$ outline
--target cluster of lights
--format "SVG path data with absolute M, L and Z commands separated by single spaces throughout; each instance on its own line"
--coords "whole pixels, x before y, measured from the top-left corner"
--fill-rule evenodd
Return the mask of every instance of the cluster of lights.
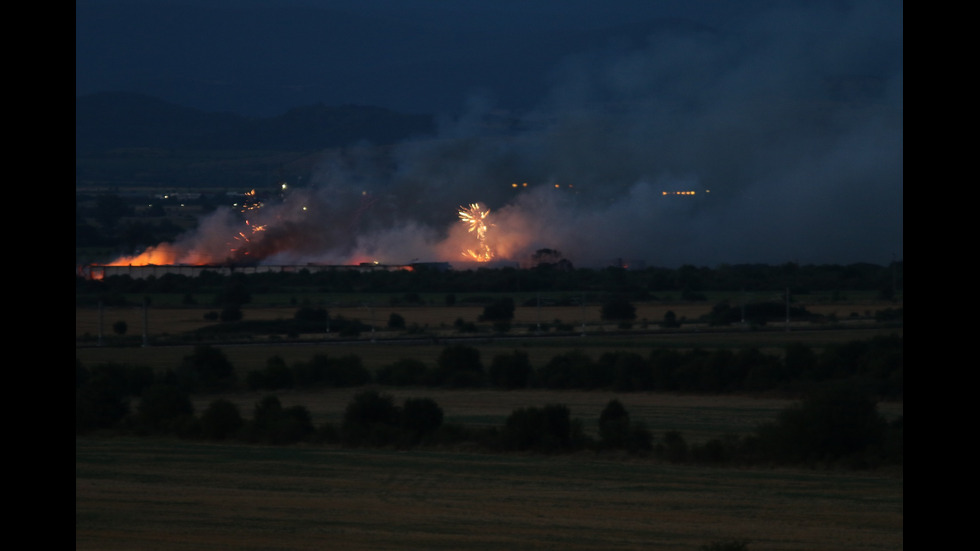
M 524 189 L 528 188 L 528 182 L 518 183 L 511 183 L 512 189 Z M 556 189 L 562 188 L 562 185 L 557 183 L 552 186 Z M 570 188 L 574 188 L 573 184 L 569 184 L 564 187 Z

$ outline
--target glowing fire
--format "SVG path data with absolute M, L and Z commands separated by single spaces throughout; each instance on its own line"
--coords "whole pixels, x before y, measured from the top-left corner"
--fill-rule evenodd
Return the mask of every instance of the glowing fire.
M 105 264 L 109 266 L 182 265 L 206 265 L 227 262 L 255 261 L 259 259 L 256 250 L 268 255 L 269 250 L 256 239 L 256 234 L 268 230 L 267 224 L 254 224 L 245 218 L 244 229 L 232 233 L 229 239 L 224 242 L 228 249 L 222 250 L 220 246 L 216 248 L 213 243 L 203 244 L 199 246 L 162 243 L 134 256 L 123 256 Z M 264 205 L 259 199 L 255 189 L 245 193 L 245 201 L 238 207 L 241 214 L 260 210 Z
M 460 220 L 467 225 L 469 233 L 475 233 L 478 241 L 478 246 L 476 250 L 468 249 L 462 252 L 463 257 L 479 262 L 486 262 L 492 259 L 494 255 L 492 250 L 486 241 L 488 228 L 492 225 L 488 224 L 489 209 L 483 210 L 478 203 L 473 203 L 466 207 L 460 207 L 458 212 Z

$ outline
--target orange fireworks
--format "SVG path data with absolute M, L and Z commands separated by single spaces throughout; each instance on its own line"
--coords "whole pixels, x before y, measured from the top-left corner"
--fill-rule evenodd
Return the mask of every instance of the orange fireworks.
M 494 255 L 492 250 L 486 241 L 488 229 L 493 225 L 488 224 L 489 209 L 483 210 L 478 203 L 473 203 L 466 207 L 460 207 L 458 212 L 460 220 L 468 226 L 468 232 L 476 234 L 478 245 L 476 250 L 470 249 L 464 250 L 461 254 L 466 258 L 479 262 L 487 262 L 492 259 Z

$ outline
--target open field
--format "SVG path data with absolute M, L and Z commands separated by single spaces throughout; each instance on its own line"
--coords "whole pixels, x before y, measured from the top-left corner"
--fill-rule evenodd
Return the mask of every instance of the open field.
M 555 457 L 427 451 L 348 450 L 311 447 L 262 447 L 116 438 L 76 438 L 76 549 L 104 551 L 194 549 L 261 550 L 383 550 L 434 549 L 694 550 L 713 541 L 747 540 L 750 551 L 825 550 L 899 550 L 903 548 L 903 478 L 881 474 L 684 467 L 585 454 Z
M 314 445 L 279 447 L 127 437 L 76 436 L 76 550 L 209 550 L 401 550 L 428 549 L 695 550 L 714 541 L 745 540 L 750 551 L 829 550 L 899 550 L 903 548 L 903 472 L 842 472 L 668 465 L 655 459 L 580 453 L 560 456 L 474 453 L 470 449 L 397 451 L 345 449 Z M 514 409 L 561 403 L 592 437 L 602 408 L 615 397 L 660 440 L 666 430 L 679 430 L 690 445 L 729 434 L 742 435 L 775 418 L 790 400 L 763 396 L 700 396 L 642 392 L 399 388 L 379 388 L 400 403 L 407 398 L 432 398 L 443 410 L 447 424 L 500 426 Z M 702 326 L 675 332 L 654 327 L 667 309 L 694 320 L 711 306 L 678 304 L 638 306 L 636 332 L 620 334 L 599 319 L 598 307 L 517 308 L 515 325 L 559 320 L 576 325 L 575 335 L 537 337 L 523 329 L 496 336 L 483 332 L 464 342 L 479 349 L 485 365 L 497 354 L 521 349 L 537 368 L 558 354 L 577 348 L 595 358 L 607 351 L 631 350 L 644 354 L 656 348 L 757 348 L 770 353 L 797 342 L 816 348 L 881 335 L 902 334 L 902 330 L 845 322 L 831 328 L 799 325 L 762 331 L 732 330 L 716 332 Z M 401 358 L 416 358 L 432 365 L 447 344 L 454 319 L 477 320 L 482 306 L 391 306 L 331 308 L 331 313 L 383 325 L 391 311 L 401 313 L 409 324 L 445 329 L 441 336 L 416 342 L 385 340 L 396 335 L 382 332 L 343 342 L 334 334 L 311 335 L 296 343 L 265 341 L 246 344 L 216 344 L 236 368 L 241 379 L 276 355 L 290 364 L 318 355 L 357 355 L 372 372 Z M 193 346 L 155 346 L 155 336 L 184 333 L 206 325 L 205 308 L 155 307 L 146 312 L 150 346 L 76 346 L 76 358 L 87 366 L 110 361 L 169 370 L 193 352 Z M 300 405 L 309 410 L 314 424 L 339 423 L 347 404 L 361 388 L 273 391 L 284 407 Z M 112 322 L 126 320 L 130 335 L 142 334 L 142 308 L 104 310 L 76 308 L 76 337 L 111 331 Z M 216 398 L 230 399 L 250 418 L 257 402 L 271 392 L 231 392 L 191 397 L 197 414 Z M 847 316 L 896 305 L 827 304 L 810 311 Z M 292 318 L 297 307 L 246 307 L 246 319 Z M 903 403 L 879 403 L 879 410 L 888 420 L 903 415 Z M 638 330 L 642 319 L 653 320 L 647 331 Z M 577 333 L 584 320 L 586 336 Z

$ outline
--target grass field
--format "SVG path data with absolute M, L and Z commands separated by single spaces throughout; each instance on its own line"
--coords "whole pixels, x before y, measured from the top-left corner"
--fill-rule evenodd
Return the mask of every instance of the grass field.
M 670 465 L 651 459 L 581 453 L 556 457 L 475 453 L 467 449 L 402 451 L 345 449 L 310 445 L 272 447 L 128 437 L 76 437 L 76 549 L 81 550 L 458 550 L 695 550 L 714 541 L 745 540 L 750 551 L 831 550 L 899 550 L 903 548 L 903 472 L 838 472 L 759 468 L 745 469 Z M 602 391 L 383 389 L 400 403 L 408 397 L 429 397 L 441 405 L 447 423 L 500 426 L 514 409 L 560 403 L 594 436 L 600 410 L 614 397 L 659 440 L 666 430 L 679 430 L 691 445 L 728 434 L 747 434 L 791 403 L 787 399 L 755 396 L 700 396 Z M 604 351 L 631 350 L 645 354 L 655 348 L 758 348 L 770 352 L 796 341 L 815 348 L 903 331 L 842 325 L 833 329 L 711 332 L 706 330 L 615 335 L 600 323 L 597 312 L 567 307 L 556 309 L 517 308 L 517 323 L 560 320 L 588 326 L 587 336 L 536 338 L 517 332 L 491 339 L 488 334 L 467 343 L 479 348 L 485 364 L 496 354 L 524 349 L 535 367 L 568 350 L 580 349 L 595 358 Z M 394 343 L 379 332 L 377 341 L 340 342 L 320 335 L 304 342 L 218 345 L 242 377 L 277 355 L 289 363 L 309 360 L 314 354 L 357 355 L 371 371 L 407 356 L 433 364 L 446 342 Z M 205 325 L 202 308 L 157 308 L 147 312 L 150 346 L 76 346 L 76 358 L 86 365 L 112 361 L 161 369 L 175 368 L 194 346 L 154 346 L 153 336 L 186 332 Z M 332 308 L 331 313 L 381 323 L 394 310 L 412 324 L 448 327 L 456 317 L 475 321 L 482 307 Z M 303 405 L 317 424 L 338 423 L 357 388 L 275 392 L 284 407 Z M 143 331 L 142 308 L 104 310 L 76 308 L 76 338 L 125 319 L 133 335 Z M 196 413 L 218 397 L 234 401 L 247 418 L 266 391 L 193 397 Z M 246 319 L 292 317 L 295 306 L 246 309 Z M 872 312 L 876 305 L 823 305 L 843 318 L 848 311 Z M 903 415 L 903 403 L 878 404 L 886 419 Z M 638 319 L 662 320 L 663 305 L 638 310 Z M 700 306 L 675 305 L 679 317 L 697 318 Z
M 827 550 L 899 550 L 903 548 L 903 483 L 899 475 L 778 470 L 680 467 L 626 459 L 605 459 L 589 454 L 555 457 L 424 451 L 401 452 L 299 447 L 278 448 L 114 438 L 76 438 L 76 549 L 101 551 L 197 549 L 232 550 L 538 550 L 695 550 L 708 543 L 735 539 L 748 541 L 750 551 Z

